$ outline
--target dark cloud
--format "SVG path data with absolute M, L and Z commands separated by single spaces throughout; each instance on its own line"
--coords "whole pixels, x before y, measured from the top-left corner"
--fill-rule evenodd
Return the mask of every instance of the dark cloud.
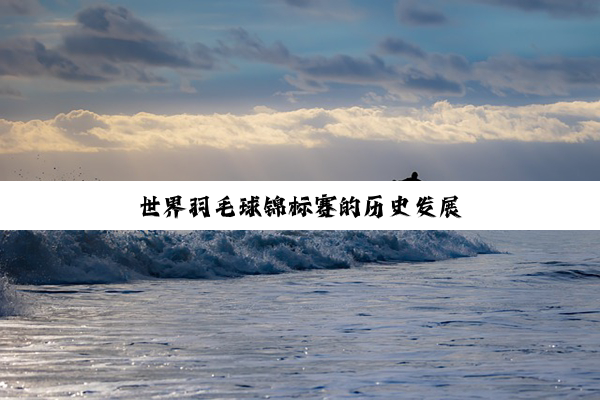
M 462 0 L 473 2 L 517 9 L 528 12 L 545 12 L 555 17 L 563 18 L 572 17 L 592 17 L 600 15 L 600 0 Z M 443 12 L 429 5 L 425 4 L 421 1 L 411 0 L 397 0 L 396 14 L 399 21 L 407 25 L 420 26 L 432 26 L 445 24 L 449 21 Z M 283 2 L 290 6 L 301 9 L 313 8 L 319 4 L 313 0 L 283 0 Z
M 600 58 L 596 57 L 579 58 L 559 57 L 550 57 L 531 59 L 507 55 L 491 57 L 483 61 L 471 63 L 463 56 L 455 54 L 428 53 L 416 45 L 397 38 L 386 38 L 379 45 L 380 51 L 388 54 L 405 55 L 411 58 L 412 63 L 405 67 L 405 75 L 401 86 L 404 90 L 426 92 L 430 87 L 431 93 L 460 95 L 464 93 L 464 85 L 470 82 L 475 82 L 489 88 L 497 95 L 504 96 L 507 90 L 523 94 L 544 96 L 555 95 L 568 95 L 574 91 L 600 87 Z
M 400 1 L 396 8 L 396 15 L 400 22 L 408 25 L 419 26 L 432 26 L 445 24 L 447 22 L 447 18 L 442 12 L 430 7 L 422 5 L 411 0 L 406 1 Z
M 103 6 L 93 6 L 82 10 L 76 14 L 76 19 L 82 28 L 99 33 L 117 37 L 133 39 L 135 38 L 142 39 L 164 39 L 163 35 L 150 25 L 137 18 L 127 9 L 123 7 L 114 7 L 102 5 Z
M 411 43 L 399 38 L 388 37 L 381 41 L 379 45 L 380 52 L 387 54 L 401 56 L 405 56 L 412 59 L 414 63 L 418 65 L 422 68 L 428 69 L 446 75 L 456 77 L 462 77 L 470 72 L 471 66 L 468 60 L 463 56 L 455 54 L 450 54 L 428 53 L 415 44 Z
M 168 83 L 166 79 L 158 74 L 159 68 L 168 68 L 180 74 L 182 82 L 199 72 L 214 70 L 237 58 L 279 66 L 290 72 L 283 78 L 296 89 L 292 94 L 320 93 L 327 91 L 332 84 L 360 85 L 374 89 L 381 88 L 394 97 L 414 101 L 422 97 L 459 96 L 465 94 L 465 86 L 473 82 L 488 88 L 498 95 L 503 95 L 505 91 L 539 95 L 566 95 L 574 90 L 600 87 L 600 59 L 592 57 L 584 58 L 559 57 L 530 59 L 509 56 L 493 57 L 473 64 L 459 54 L 430 53 L 417 45 L 399 38 L 387 37 L 380 42 L 376 53 L 360 56 L 341 54 L 325 56 L 295 54 L 281 42 L 265 43 L 261 38 L 242 29 L 235 29 L 214 48 L 201 43 L 189 44 L 176 41 L 146 22 L 138 18 L 125 8 L 103 5 L 87 7 L 75 15 L 76 25 L 64 31 L 59 45 L 51 48 L 32 38 L 14 38 L 0 41 L 0 76 L 49 77 L 71 82 L 92 83 L 131 82 L 147 85 Z M 519 3 L 523 9 L 550 11 L 550 4 L 566 13 L 586 9 L 591 12 L 600 0 L 594 2 L 579 0 L 562 6 L 551 0 L 529 0 Z M 409 1 L 398 4 L 399 13 L 409 10 L 428 11 L 423 6 Z M 468 0 L 514 7 L 510 0 Z M 11 93 L 5 88 L 0 88 L 0 95 L 20 96 L 18 91 Z M 384 58 L 382 54 L 400 56 L 404 59 Z M 308 6 L 308 2 L 299 1 L 295 7 Z M 0 4 L 6 6 L 13 3 L 5 1 Z M 426 23 L 427 18 L 422 18 L 420 23 Z
M 289 65 L 296 62 L 298 58 L 291 55 L 290 51 L 281 43 L 277 42 L 268 47 L 257 35 L 252 35 L 242 28 L 238 28 L 230 31 L 230 39 L 226 44 L 222 43 L 218 51 L 222 55 L 228 57 L 241 57 L 249 59 L 279 65 Z
M 7 85 L 4 85 L 0 84 L 0 96 L 12 97 L 17 98 L 22 98 L 23 96 L 21 92 Z
M 448 95 L 464 95 L 464 86 L 460 83 L 448 79 L 439 74 L 431 76 L 424 75 L 420 72 L 416 74 L 407 76 L 407 77 L 403 83 L 403 87 L 411 91 L 423 94 L 429 94 L 433 96 L 438 96 L 443 94 Z
M 424 59 L 428 56 L 419 46 L 407 42 L 401 39 L 388 37 L 381 42 L 379 47 L 382 52 L 386 54 L 405 56 L 413 58 Z
M 0 76 L 49 76 L 69 81 L 86 82 L 103 82 L 107 80 L 104 77 L 77 63 L 60 52 L 52 49 L 47 49 L 45 45 L 34 39 L 22 39 L 18 38 L 0 42 Z
M 322 92 L 327 89 L 327 83 L 339 83 L 382 87 L 387 90 L 402 97 L 409 96 L 412 100 L 417 96 L 456 95 L 465 92 L 462 84 L 435 71 L 430 68 L 421 70 L 388 64 L 381 58 L 375 55 L 371 55 L 364 57 L 357 57 L 341 54 L 328 57 L 322 56 L 315 56 L 303 57 L 294 54 L 282 44 L 278 42 L 269 46 L 256 36 L 250 34 L 241 28 L 232 32 L 232 43 L 222 44 L 221 52 L 228 57 L 240 57 L 252 60 L 286 67 L 297 73 L 296 77 L 287 76 L 286 81 L 302 91 L 310 93 Z M 405 47 L 417 51 L 418 47 L 405 42 Z M 422 51 L 422 57 L 427 57 L 426 53 Z M 399 43 L 390 38 L 390 42 Z
M 134 63 L 154 67 L 186 68 L 207 70 L 215 68 L 216 60 L 212 51 L 207 47 L 201 44 L 196 45 L 195 49 L 191 50 L 185 44 L 173 41 L 145 22 L 137 18 L 128 10 L 122 7 L 96 6 L 84 9 L 75 16 L 79 26 L 65 35 L 63 46 L 66 52 L 70 54 L 90 58 L 96 58 L 115 63 Z
M 284 0 L 286 4 L 287 4 L 294 7 L 305 8 L 309 6 L 313 3 L 313 0 Z
M 600 11 L 600 0 L 473 0 L 481 3 L 516 8 L 524 11 L 533 12 L 545 12 L 556 17 L 568 17 L 577 16 L 590 17 L 597 16 Z
M 365 15 L 364 10 L 360 8 L 350 0 L 272 0 L 283 4 L 287 6 L 297 14 L 312 17 L 323 19 L 334 20 L 353 21 L 359 19 Z
M 80 57 L 75 57 L 59 49 L 50 49 L 40 42 L 34 39 L 17 38 L 0 42 L 0 76 L 34 77 L 38 76 L 51 77 L 70 82 L 89 83 L 104 83 L 121 80 L 148 84 L 165 84 L 166 80 L 136 65 L 122 64 L 118 65 L 106 61 L 98 60 L 93 61 Z
M 0 17 L 4 16 L 15 15 L 31 15 L 35 14 L 39 12 L 43 9 L 40 4 L 37 0 L 0 0 Z
M 299 59 L 296 65 L 294 66 L 296 70 L 314 79 L 353 83 L 374 83 L 399 79 L 398 73 L 393 67 L 386 65 L 382 59 L 374 55 L 372 55 L 367 58 L 359 58 L 346 55 L 336 55 L 331 57 L 325 57 L 319 56 Z
M 474 78 L 498 94 L 503 95 L 505 90 L 512 90 L 519 93 L 541 95 L 568 95 L 573 89 L 600 88 L 600 57 L 580 58 L 552 57 L 537 59 L 528 59 L 512 56 L 498 56 L 474 64 Z
M 143 84 L 164 84 L 168 81 L 153 71 L 154 67 L 166 67 L 185 72 L 205 71 L 217 68 L 218 62 L 218 52 L 201 43 L 188 46 L 170 39 L 152 26 L 137 18 L 128 10 L 122 7 L 94 6 L 83 9 L 76 14 L 77 26 L 64 32 L 61 44 L 53 48 L 49 48 L 34 38 L 13 38 L 0 42 L 0 76 L 45 76 L 72 82 L 97 83 L 114 82 L 133 82 Z
M 374 55 L 369 58 L 358 58 L 345 55 L 337 55 L 330 57 L 317 56 L 309 57 L 302 57 L 292 54 L 280 41 L 268 46 L 259 38 L 242 29 L 237 29 L 232 32 L 233 43 L 222 46 L 222 52 L 229 57 L 240 57 L 256 61 L 272 64 L 286 66 L 308 77 L 303 81 L 320 81 L 332 79 L 338 81 L 373 81 L 383 77 L 393 77 L 396 73 L 388 68 L 382 60 Z
M 151 66 L 158 66 L 178 68 L 191 68 L 196 65 L 191 58 L 189 52 L 181 46 L 175 45 L 169 43 L 153 42 L 145 40 L 137 41 L 116 38 L 93 36 L 74 35 L 65 37 L 64 44 L 66 50 L 69 54 L 88 57 L 97 57 L 112 62 L 136 63 Z M 202 65 L 212 66 L 212 63 L 206 63 Z

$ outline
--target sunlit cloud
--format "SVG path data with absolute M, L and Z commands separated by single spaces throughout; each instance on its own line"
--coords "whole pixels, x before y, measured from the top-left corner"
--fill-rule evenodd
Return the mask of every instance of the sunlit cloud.
M 548 105 L 508 106 L 459 106 L 444 102 L 439 102 L 430 107 L 397 109 L 356 107 L 329 109 L 315 108 L 281 112 L 262 106 L 255 107 L 255 113 L 245 115 L 223 114 L 201 115 L 163 115 L 140 113 L 131 116 L 119 115 L 101 115 L 82 109 L 58 115 L 52 119 L 17 122 L 0 119 L 0 152 L 7 153 L 59 151 L 74 152 L 91 152 L 115 150 L 133 151 L 159 149 L 181 149 L 205 146 L 221 149 L 250 148 L 254 146 L 298 146 L 306 148 L 328 145 L 338 138 L 368 141 L 443 143 L 468 143 L 488 141 L 556 142 L 571 143 L 600 140 L 600 101 L 594 102 L 562 102 Z

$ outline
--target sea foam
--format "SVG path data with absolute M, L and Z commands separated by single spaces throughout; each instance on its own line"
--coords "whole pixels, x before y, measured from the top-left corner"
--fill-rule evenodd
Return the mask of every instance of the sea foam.
M 5 276 L 0 276 L 0 317 L 21 315 L 26 311 L 25 303 L 22 299 L 23 295 L 21 295 L 9 281 L 9 279 Z

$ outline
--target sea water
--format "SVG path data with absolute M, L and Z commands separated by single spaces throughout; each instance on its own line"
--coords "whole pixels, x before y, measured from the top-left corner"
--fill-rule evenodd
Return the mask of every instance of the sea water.
M 0 397 L 55 398 L 65 396 L 108 398 L 450 398 L 600 398 L 600 232 L 254 232 L 17 232 L 0 233 L 0 314 Z

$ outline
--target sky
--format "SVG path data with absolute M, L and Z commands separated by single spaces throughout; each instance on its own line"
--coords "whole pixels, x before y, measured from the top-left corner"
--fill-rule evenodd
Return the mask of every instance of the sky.
M 600 49 L 600 0 L 256 0 L 186 1 L 0 0 L 0 180 L 400 180 L 416 170 L 424 180 L 600 180 Z

